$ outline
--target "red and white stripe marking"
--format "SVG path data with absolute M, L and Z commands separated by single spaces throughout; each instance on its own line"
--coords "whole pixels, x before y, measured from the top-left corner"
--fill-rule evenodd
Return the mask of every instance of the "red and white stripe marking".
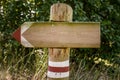
M 62 78 L 69 77 L 69 70 L 68 72 L 58 73 L 53 72 L 49 71 L 48 70 L 47 76 L 50 78 Z
M 48 71 L 47 76 L 51 78 L 62 78 L 69 77 L 69 60 L 66 61 L 58 62 L 49 61 L 48 66 Z

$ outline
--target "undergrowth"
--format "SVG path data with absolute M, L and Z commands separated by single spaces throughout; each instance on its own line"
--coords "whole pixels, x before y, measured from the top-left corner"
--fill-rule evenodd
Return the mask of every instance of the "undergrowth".
M 10 66 L 6 67 L 2 65 L 0 65 L 0 80 L 46 80 L 47 78 L 47 74 L 46 76 L 47 71 L 47 67 L 48 55 L 47 49 L 35 49 L 37 50 L 33 50 L 35 51 L 28 54 L 22 58 L 17 62 L 13 65 L 8 65 Z M 90 67 L 84 59 L 81 59 L 79 62 L 79 64 L 77 64 L 74 62 L 70 61 L 70 80 L 120 80 L 120 67 L 118 65 L 106 66 L 104 64 L 104 66 L 97 63 L 96 63 L 91 66 Z M 33 55 L 34 54 L 36 58 L 35 63 L 35 65 L 25 65 L 20 68 L 18 68 L 19 64 L 20 63 L 21 63 L 24 58 L 30 55 Z M 34 66 L 34 70 L 28 68 L 27 66 Z M 30 61 L 25 61 L 28 62 Z

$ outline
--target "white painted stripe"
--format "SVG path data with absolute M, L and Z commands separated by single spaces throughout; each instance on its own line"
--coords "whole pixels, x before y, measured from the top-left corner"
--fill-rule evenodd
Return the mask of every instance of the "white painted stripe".
M 31 44 L 21 35 L 21 44 L 24 46 L 31 47 L 35 47 Z
M 26 30 L 30 28 L 30 26 L 34 23 L 32 22 L 26 22 L 22 24 L 21 27 L 21 34 L 23 34 Z
M 65 60 L 67 61 L 57 62 L 49 61 L 48 65 L 54 67 L 65 67 L 69 66 L 69 60 Z
M 34 22 L 25 22 L 25 23 L 21 25 L 21 43 L 23 46 L 32 47 L 34 46 L 28 42 L 22 35 L 26 30 L 28 30 L 33 23 Z
M 47 76 L 50 78 L 62 78 L 69 77 L 69 71 L 67 72 L 58 73 L 54 72 L 48 71 Z

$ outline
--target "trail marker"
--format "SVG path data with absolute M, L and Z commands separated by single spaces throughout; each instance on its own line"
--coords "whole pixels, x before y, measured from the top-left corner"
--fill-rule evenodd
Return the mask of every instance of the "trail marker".
M 25 23 L 21 25 L 22 26 L 15 31 L 13 35 L 16 40 L 18 40 L 23 46 L 28 47 L 63 47 L 61 48 L 65 47 L 66 49 L 66 47 L 77 48 L 82 47 L 86 48 L 86 47 L 93 48 L 97 47 L 96 48 L 100 46 L 100 25 L 99 23 L 87 22 L 56 22 L 25 22 Z
M 72 15 L 73 11 L 71 7 L 69 5 L 62 3 L 56 3 L 58 4 L 54 4 L 51 6 L 50 19 L 52 22 L 25 22 L 25 23 L 21 25 L 21 27 L 16 30 L 13 34 L 13 37 L 23 45 L 23 46 L 28 47 L 48 47 L 49 53 L 48 67 L 48 71 L 47 76 L 48 76 L 48 80 L 69 80 L 69 56 L 70 48 L 99 48 L 100 46 L 100 23 L 96 22 L 71 22 L 72 20 Z M 53 22 L 55 21 L 57 21 L 57 22 Z

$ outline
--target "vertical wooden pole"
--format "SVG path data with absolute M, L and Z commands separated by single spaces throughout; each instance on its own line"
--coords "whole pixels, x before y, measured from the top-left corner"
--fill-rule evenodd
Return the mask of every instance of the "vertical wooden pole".
M 69 58 L 70 48 L 49 48 L 49 54 L 48 67 L 47 78 L 48 76 L 47 80 L 69 80 Z M 50 21 L 57 21 L 64 22 L 62 21 L 67 22 L 71 22 L 72 20 L 72 16 L 73 12 L 72 8 L 68 5 L 63 3 L 55 3 L 57 4 L 53 4 L 51 7 L 50 14 Z

